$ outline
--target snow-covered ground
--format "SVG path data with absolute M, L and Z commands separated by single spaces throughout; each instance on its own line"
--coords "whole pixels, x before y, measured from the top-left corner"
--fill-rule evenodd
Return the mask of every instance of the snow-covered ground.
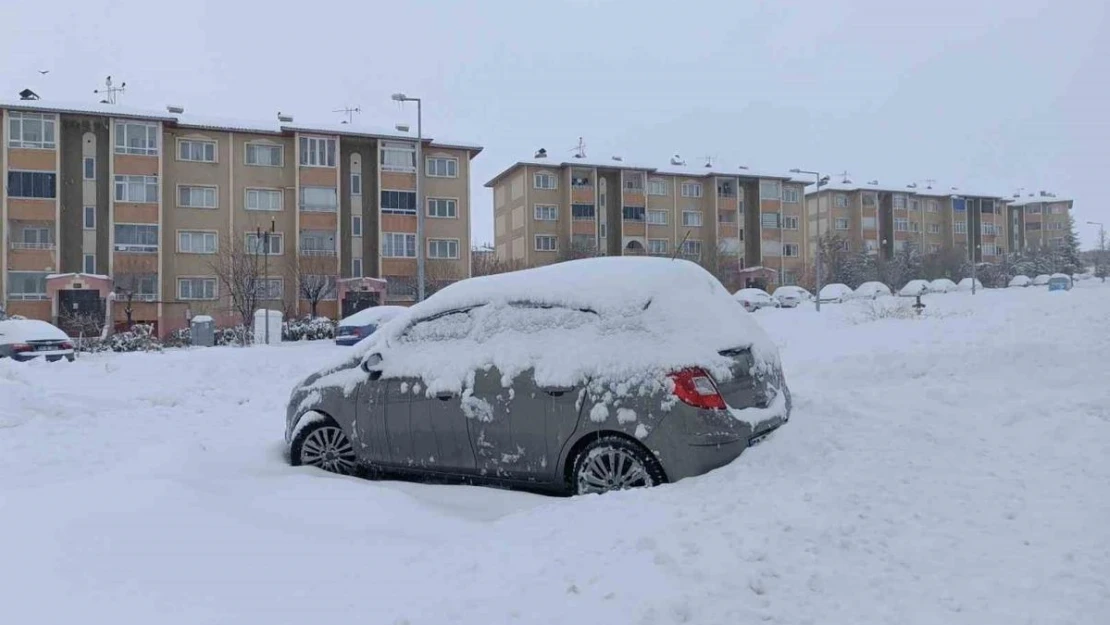
M 1065 294 L 1033 289 L 928 295 L 921 320 L 883 311 L 908 300 L 760 311 L 754 315 L 780 345 L 796 408 L 790 424 L 725 468 L 699 478 L 650 490 L 565 499 L 484 488 L 367 481 L 287 466 L 282 459 L 283 408 L 292 382 L 337 356 L 331 343 L 88 356 L 73 364 L 0 362 L 0 623 L 259 624 L 334 622 L 387 623 L 643 623 L 984 624 L 1110 623 L 1110 285 L 1087 283 Z

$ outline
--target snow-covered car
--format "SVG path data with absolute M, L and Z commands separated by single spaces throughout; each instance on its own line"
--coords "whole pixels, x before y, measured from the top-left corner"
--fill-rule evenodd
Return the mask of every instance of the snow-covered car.
M 775 291 L 772 296 L 779 304 L 783 308 L 794 308 L 804 302 L 812 301 L 814 296 L 803 287 L 793 285 L 779 286 Z
M 922 279 L 916 279 L 908 282 L 899 292 L 899 297 L 915 297 L 929 292 L 929 281 Z
M 736 302 L 716 278 L 691 261 L 638 257 L 610 257 L 585 259 L 457 282 L 412 307 L 353 348 L 351 357 L 304 379 L 292 392 L 287 410 L 285 439 L 290 462 L 348 474 L 371 468 L 377 473 L 401 473 L 582 494 L 653 485 L 699 475 L 727 464 L 789 420 L 791 401 L 776 348 L 752 317 L 736 314 Z
M 335 345 L 350 346 L 373 334 L 378 328 L 406 310 L 404 306 L 374 306 L 353 314 L 343 319 L 335 327 Z
M 1022 288 L 1030 286 L 1032 284 L 1032 280 L 1028 276 L 1022 275 L 1017 275 L 1012 278 L 1008 283 L 1008 287 L 1017 288 Z
M 1033 280 L 1032 285 L 1035 286 L 1042 286 L 1047 285 L 1051 277 L 1050 275 L 1046 274 L 1041 274 L 1036 276 Z
M 973 279 L 969 277 L 961 279 L 957 286 L 958 291 L 972 291 L 974 285 L 974 290 L 981 290 L 984 288 L 982 282 L 977 279 Z
M 1063 291 L 1070 290 L 1073 285 L 1072 279 L 1068 275 L 1061 273 L 1056 273 L 1051 275 L 1048 284 L 1048 291 Z
M 60 329 L 45 321 L 29 319 L 7 319 L 0 322 L 0 358 L 11 358 L 17 361 L 24 361 L 39 358 L 44 358 L 49 361 L 57 361 L 63 359 L 74 361 L 74 352 L 73 345 L 68 336 Z
M 821 303 L 842 303 L 852 298 L 854 293 L 852 289 L 846 285 L 841 283 L 832 283 L 821 288 L 818 296 Z
M 929 284 L 928 291 L 932 293 L 945 293 L 958 290 L 957 284 L 948 278 L 933 279 Z
M 858 287 L 853 294 L 854 299 L 876 299 L 881 296 L 888 296 L 892 295 L 891 289 L 884 283 L 876 281 L 870 281 L 862 284 Z
M 779 307 L 780 303 L 769 295 L 766 291 L 758 288 L 745 288 L 737 291 L 734 295 L 734 299 L 742 304 L 745 310 L 749 312 L 753 312 L 762 308 Z

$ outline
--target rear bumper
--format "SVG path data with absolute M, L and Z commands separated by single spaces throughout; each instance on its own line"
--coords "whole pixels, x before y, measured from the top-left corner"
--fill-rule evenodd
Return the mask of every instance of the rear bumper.
M 57 350 L 59 351 L 18 353 L 11 356 L 14 361 L 24 362 L 41 358 L 50 362 L 54 362 L 64 359 L 70 361 L 74 360 L 74 352 L 71 350 Z
M 335 344 L 341 346 L 352 346 L 361 340 L 361 337 L 343 337 L 335 339 Z

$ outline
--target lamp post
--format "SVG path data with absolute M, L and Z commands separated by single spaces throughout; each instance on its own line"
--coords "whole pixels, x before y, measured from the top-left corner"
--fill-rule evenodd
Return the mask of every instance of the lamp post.
M 256 227 L 256 256 L 261 251 L 263 258 L 263 277 L 262 281 L 264 298 L 269 301 L 270 297 L 268 283 L 268 259 L 270 247 L 269 242 L 271 236 L 275 231 L 275 220 L 271 217 L 271 226 L 269 230 L 262 230 L 260 226 Z M 270 312 L 268 304 L 265 308 L 265 328 L 264 332 L 266 345 L 270 345 Z
M 1098 259 L 1096 262 L 1096 273 L 1105 273 L 1106 269 L 1105 266 L 1107 262 L 1106 253 L 1106 235 L 1103 222 L 1088 221 L 1088 225 L 1097 225 L 1099 228 L 1099 250 Z M 1104 283 L 1106 279 L 1104 275 L 1100 278 Z
M 820 187 L 830 179 L 826 175 L 823 179 L 819 172 L 799 169 L 790 169 L 790 173 L 805 174 L 814 175 L 816 184 L 815 187 L 815 196 L 817 203 L 817 223 L 816 266 L 816 279 L 815 283 L 816 297 L 816 310 L 820 313 L 821 305 L 820 295 L 822 275 L 822 260 L 823 252 L 821 242 L 821 226 Z
M 422 188 L 422 102 L 420 98 L 410 97 L 402 93 L 393 93 L 392 99 L 400 103 L 411 101 L 416 102 L 417 108 L 417 140 L 415 156 L 416 164 L 416 181 L 415 185 L 417 212 L 416 252 L 418 289 L 417 294 L 417 301 L 423 301 L 425 297 L 425 243 L 424 239 L 425 213 L 421 192 Z
M 981 243 L 974 246 L 972 254 L 972 294 L 976 295 L 977 275 L 977 269 L 976 252 L 980 252 L 981 248 Z M 981 252 L 980 255 L 981 258 Z

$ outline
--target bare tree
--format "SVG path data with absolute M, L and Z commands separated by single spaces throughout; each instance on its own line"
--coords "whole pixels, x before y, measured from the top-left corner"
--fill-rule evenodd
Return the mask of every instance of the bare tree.
M 250 328 L 263 288 L 262 277 L 263 257 L 260 249 L 250 249 L 243 238 L 230 237 L 221 242 L 218 252 L 209 264 L 211 270 L 220 283 L 221 291 L 229 297 L 231 307 L 240 317 L 244 326 Z
M 337 298 L 336 282 L 338 277 L 336 260 L 334 256 L 300 256 L 293 265 L 293 278 L 298 298 L 309 303 L 312 318 L 316 318 L 319 302 Z
M 492 250 L 484 249 L 474 249 L 472 253 L 471 275 L 476 277 L 481 276 L 499 274 L 524 269 L 526 265 L 523 260 L 513 259 L 500 259 Z
M 116 295 L 116 300 L 123 308 L 125 314 L 127 329 L 134 324 L 134 302 L 152 302 L 158 300 L 157 287 L 157 273 L 150 271 L 149 263 L 144 261 L 145 257 L 128 255 L 120 258 L 115 263 L 113 269 L 113 289 Z

